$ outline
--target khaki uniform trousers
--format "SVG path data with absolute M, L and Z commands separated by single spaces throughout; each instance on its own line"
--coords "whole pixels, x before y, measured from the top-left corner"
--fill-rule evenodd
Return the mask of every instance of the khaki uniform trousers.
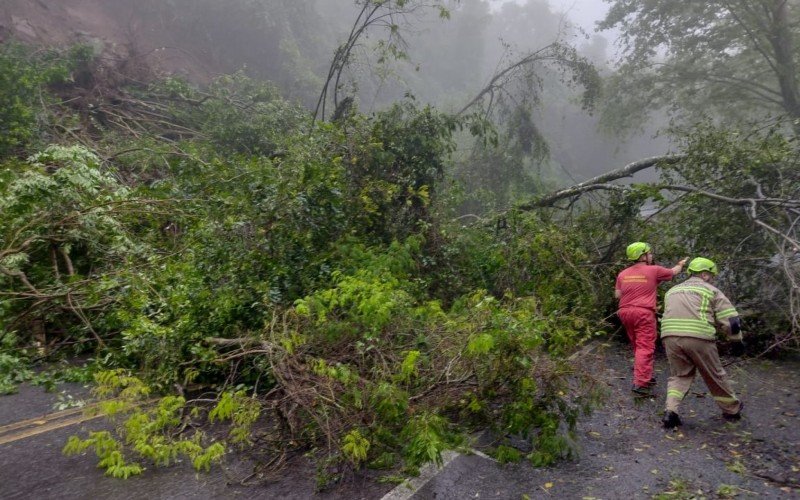
M 733 391 L 719 357 L 715 341 L 690 337 L 669 336 L 661 338 L 665 347 L 670 369 L 670 376 L 668 380 L 666 410 L 677 413 L 680 403 L 688 392 L 698 370 L 718 406 L 727 414 L 737 414 L 741 408 L 741 403 Z

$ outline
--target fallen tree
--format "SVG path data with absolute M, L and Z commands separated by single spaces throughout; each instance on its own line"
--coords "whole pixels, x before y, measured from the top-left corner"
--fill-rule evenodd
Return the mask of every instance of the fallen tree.
M 762 328 L 779 339 L 782 346 L 797 345 L 800 328 L 800 261 L 797 256 L 800 251 L 800 177 L 797 172 L 798 150 L 793 141 L 775 132 L 744 137 L 735 132 L 700 127 L 687 139 L 682 153 L 642 159 L 576 184 L 541 196 L 517 206 L 516 211 L 525 212 L 559 207 L 559 202 L 569 199 L 568 209 L 575 209 L 584 195 L 591 192 L 606 192 L 609 212 L 614 204 L 634 205 L 632 215 L 641 221 L 636 238 L 658 242 L 662 248 L 670 247 L 713 257 L 726 269 L 719 280 L 725 286 L 730 286 L 755 314 Z M 648 169 L 659 169 L 659 179 L 653 182 L 625 184 L 614 183 Z M 618 247 L 625 239 L 609 238 Z M 650 215 L 642 215 L 645 205 Z

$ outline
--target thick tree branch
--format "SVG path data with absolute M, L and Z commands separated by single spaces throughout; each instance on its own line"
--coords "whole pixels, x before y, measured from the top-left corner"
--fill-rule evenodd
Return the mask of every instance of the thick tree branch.
M 764 222 L 758 217 L 757 210 L 758 204 L 756 198 L 750 201 L 748 209 L 748 214 L 753 222 L 770 232 L 780 237 L 790 244 L 795 251 L 800 250 L 800 242 L 781 231 Z
M 70 257 L 68 253 L 63 246 L 58 246 L 57 249 L 63 260 L 67 269 L 67 273 L 70 277 L 75 275 L 74 267 Z
M 93 336 L 98 344 L 99 347 L 103 348 L 105 347 L 105 343 L 96 331 L 94 330 L 90 321 L 83 312 L 81 307 L 72 301 L 71 293 L 68 292 L 66 295 L 67 302 L 70 308 L 75 314 L 84 324 L 89 331 Z
M 33 235 L 27 239 L 17 247 L 7 248 L 0 251 L 0 261 L 11 255 L 21 253 L 25 251 L 28 247 L 39 239 L 41 238 L 37 235 Z M 24 226 L 18 230 L 16 235 L 10 239 L 9 244 L 13 244 L 20 232 L 28 227 L 30 223 Z
M 24 272 L 20 271 L 7 269 L 6 267 L 0 265 L 0 273 L 4 274 L 10 277 L 15 277 L 21 280 L 27 289 L 34 293 L 38 295 L 40 293 L 33 285 L 29 280 Z
M 654 166 L 660 163 L 674 163 L 680 160 L 681 156 L 668 156 L 644 159 L 630 164 L 623 168 L 606 173 L 570 187 L 563 189 L 539 199 L 519 206 L 518 210 L 527 211 L 539 208 L 552 207 L 557 201 L 567 198 L 575 198 L 587 192 L 596 190 L 625 191 L 629 187 L 607 182 L 617 179 L 630 176 L 637 172 Z M 757 186 L 759 197 L 751 197 L 737 198 L 723 195 L 690 186 L 663 184 L 653 184 L 652 187 L 664 191 L 675 191 L 698 195 L 728 204 L 742 206 L 751 220 L 764 229 L 780 237 L 794 248 L 800 250 L 800 242 L 786 233 L 763 221 L 758 214 L 758 206 L 770 206 L 793 210 L 800 208 L 800 199 L 763 197 L 760 186 Z
M 680 155 L 666 155 L 664 156 L 652 157 L 643 159 L 629 164 L 622 168 L 605 173 L 570 187 L 554 192 L 543 197 L 518 206 L 517 210 L 526 211 L 552 206 L 557 201 L 579 195 L 585 192 L 600 189 L 612 189 L 617 190 L 623 187 L 607 183 L 611 181 L 626 177 L 630 177 L 637 172 L 651 168 L 660 164 L 675 164 L 684 157 Z
M 693 187 L 686 186 L 658 184 L 654 186 L 660 190 L 678 191 L 696 194 L 730 204 L 745 206 L 756 206 L 760 204 L 765 205 L 778 206 L 786 208 L 793 208 L 800 207 L 800 200 L 795 199 L 773 198 L 735 198 L 721 195 Z

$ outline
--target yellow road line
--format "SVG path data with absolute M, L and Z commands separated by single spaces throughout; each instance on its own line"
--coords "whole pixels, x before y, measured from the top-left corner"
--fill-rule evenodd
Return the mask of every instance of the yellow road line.
M 83 415 L 73 418 L 48 422 L 35 428 L 27 429 L 5 436 L 0 436 L 0 445 L 6 444 L 47 432 L 99 418 L 105 416 L 102 414 L 96 415 Z
M 87 414 L 88 410 L 94 409 L 107 401 L 100 401 L 78 408 L 64 410 L 8 424 L 0 427 L 0 445 L 9 443 L 47 432 L 96 419 L 106 415 L 102 412 Z M 158 397 L 132 404 L 135 407 L 149 405 L 158 401 Z
M 25 420 L 20 421 L 5 425 L 0 427 L 0 435 L 5 434 L 10 431 L 35 425 L 42 425 L 51 421 L 57 419 L 81 413 L 86 410 L 99 405 L 99 403 L 95 403 L 79 408 L 74 408 L 43 415 Z

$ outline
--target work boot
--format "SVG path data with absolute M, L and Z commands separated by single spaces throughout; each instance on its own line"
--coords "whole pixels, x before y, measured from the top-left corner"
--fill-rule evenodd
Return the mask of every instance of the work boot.
M 639 386 L 633 385 L 631 390 L 636 397 L 649 397 L 653 395 L 649 386 Z
M 672 429 L 683 424 L 678 414 L 672 411 L 666 410 L 662 422 L 664 429 Z
M 726 421 L 733 422 L 739 421 L 741 419 L 741 415 L 744 405 L 741 401 L 739 410 L 735 413 L 733 414 L 723 413 L 723 417 Z

